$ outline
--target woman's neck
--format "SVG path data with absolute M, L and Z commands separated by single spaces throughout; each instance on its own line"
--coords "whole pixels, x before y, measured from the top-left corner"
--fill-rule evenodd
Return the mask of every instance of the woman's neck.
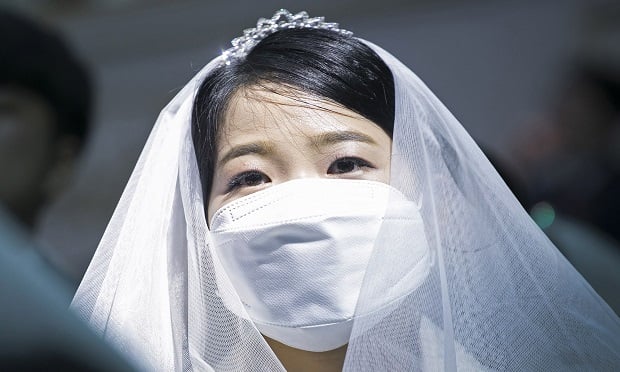
M 266 341 L 287 371 L 297 372 L 314 371 L 323 371 L 327 372 L 336 371 L 341 371 L 343 366 L 347 348 L 347 344 L 337 349 L 324 352 L 311 352 L 293 348 L 267 337 L 264 337 Z

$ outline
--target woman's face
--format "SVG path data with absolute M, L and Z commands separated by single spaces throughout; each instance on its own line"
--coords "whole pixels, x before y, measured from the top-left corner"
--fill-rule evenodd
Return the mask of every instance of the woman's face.
M 250 87 L 238 91 L 231 99 L 218 141 L 217 154 L 212 187 L 208 205 L 208 222 L 219 208 L 236 199 L 287 181 L 300 178 L 346 178 L 389 182 L 391 139 L 378 125 L 354 112 L 332 103 L 295 92 L 288 92 L 284 96 L 259 87 Z

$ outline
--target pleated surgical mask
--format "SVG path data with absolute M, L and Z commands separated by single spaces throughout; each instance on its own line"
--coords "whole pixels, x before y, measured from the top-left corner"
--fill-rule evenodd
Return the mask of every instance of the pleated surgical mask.
M 354 319 L 357 315 L 355 310 L 366 268 L 375 247 L 375 240 L 380 230 L 389 204 L 399 211 L 397 218 L 419 226 L 419 260 L 427 258 L 428 248 L 418 207 L 389 185 L 379 182 L 358 180 L 300 179 L 280 184 L 236 200 L 218 210 L 211 220 L 211 238 L 217 253 L 249 316 L 262 334 L 294 348 L 316 352 L 332 350 L 348 343 Z M 404 293 L 392 293 L 384 299 L 403 297 Z M 420 271 L 419 282 L 426 274 L 427 268 Z M 412 287 L 402 286 L 402 291 Z

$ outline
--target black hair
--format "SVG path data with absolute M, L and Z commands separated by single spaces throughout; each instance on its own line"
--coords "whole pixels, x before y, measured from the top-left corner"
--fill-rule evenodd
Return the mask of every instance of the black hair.
M 49 103 L 55 115 L 56 127 L 56 135 L 73 135 L 83 140 L 88 130 L 88 123 L 90 118 L 92 102 L 92 91 L 90 75 L 83 65 L 69 49 L 62 38 L 52 30 L 18 14 L 0 9 L 0 84 L 25 89 L 39 96 Z
M 377 124 L 391 137 L 394 123 L 394 81 L 391 71 L 380 57 L 368 46 L 356 38 L 333 31 L 314 29 L 286 29 L 271 34 L 256 45 L 245 58 L 231 61 L 230 65 L 223 65 L 213 70 L 203 81 L 195 98 L 192 115 L 192 136 L 200 174 L 204 199 L 206 205 L 211 189 L 216 157 L 217 141 L 230 98 L 241 88 L 269 84 L 282 86 L 335 102 Z

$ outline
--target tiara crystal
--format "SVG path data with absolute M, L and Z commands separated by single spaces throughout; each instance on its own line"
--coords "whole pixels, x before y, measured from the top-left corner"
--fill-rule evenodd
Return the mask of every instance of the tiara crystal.
M 330 30 L 348 36 L 352 36 L 352 32 L 338 28 L 338 23 L 333 23 L 325 22 L 323 17 L 316 17 L 310 18 L 307 12 L 303 11 L 293 15 L 288 10 L 280 9 L 269 19 L 262 18 L 258 19 L 256 28 L 246 29 L 243 31 L 243 35 L 232 40 L 232 47 L 222 52 L 222 59 L 226 65 L 229 65 L 233 59 L 240 59 L 246 56 L 250 52 L 253 47 L 266 37 L 278 31 L 285 29 L 301 29 L 305 28 Z

